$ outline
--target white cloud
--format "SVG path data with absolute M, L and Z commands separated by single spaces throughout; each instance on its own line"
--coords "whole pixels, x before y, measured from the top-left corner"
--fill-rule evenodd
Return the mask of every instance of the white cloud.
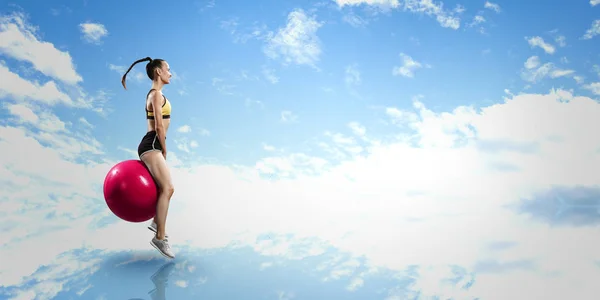
M 443 27 L 447 28 L 456 29 L 460 28 L 460 18 L 456 17 L 455 14 L 460 14 L 464 10 L 461 6 L 457 6 L 454 10 L 444 10 L 442 1 L 435 3 L 431 0 L 406 0 L 402 2 L 398 0 L 334 0 L 340 8 L 347 6 L 352 6 L 367 5 L 378 8 L 385 11 L 391 9 L 402 9 L 405 11 L 418 14 L 423 14 L 435 17 L 436 21 Z M 349 15 L 346 21 L 352 24 L 362 24 L 361 20 L 357 20 L 354 15 Z
M 49 105 L 54 105 L 61 103 L 70 106 L 74 106 L 75 104 L 70 97 L 61 91 L 60 91 L 55 82 L 49 81 L 43 84 L 28 81 L 22 78 L 17 74 L 10 71 L 7 66 L 0 64 L 0 76 L 3 80 L 0 80 L 0 97 L 9 97 L 17 99 L 37 101 Z
M 265 143 L 263 143 L 263 149 L 266 151 L 270 151 L 268 152 L 274 151 L 277 149 L 273 146 Z
M 598 65 L 593 65 L 592 69 L 596 74 L 599 78 L 600 76 L 600 66 Z
M 210 136 L 211 134 L 211 133 L 208 129 L 202 128 L 199 129 L 199 134 L 202 136 Z
M 248 98 L 246 98 L 245 101 L 245 106 L 248 107 L 258 106 L 260 108 L 264 108 L 264 106 L 265 106 L 263 102 L 259 100 L 255 100 Z
M 337 4 L 340 7 L 349 6 L 368 5 L 384 7 L 395 8 L 399 6 L 399 0 L 334 0 Z
M 474 18 L 472 25 L 475 25 L 483 23 L 486 21 L 484 17 L 480 15 L 476 15 Z
M 468 27 L 472 27 L 479 26 L 477 30 L 482 34 L 485 34 L 486 31 L 482 24 L 488 21 L 481 15 L 479 14 L 474 17 L 472 22 L 467 25 Z
M 322 26 L 322 23 L 317 21 L 315 17 L 309 16 L 301 9 L 297 9 L 289 13 L 286 26 L 281 28 L 274 34 L 267 38 L 267 43 L 264 49 L 264 53 L 272 59 L 282 59 L 284 64 L 294 64 L 315 66 L 318 61 L 321 54 L 321 42 L 317 34 L 318 29 Z
M 595 6 L 599 4 L 600 4 L 600 0 L 590 0 L 589 2 L 591 6 Z
M 361 137 L 365 135 L 366 133 L 366 128 L 359 123 L 357 122 L 350 122 L 348 125 L 348 126 L 352 131 L 354 134 Z
M 538 67 L 540 64 L 540 58 L 537 56 L 530 56 L 526 61 L 524 65 L 526 69 L 532 69 Z
M 600 33 L 600 19 L 593 21 L 591 26 L 590 28 L 586 30 L 586 32 L 583 37 L 583 39 L 591 39 L 597 35 L 599 35 Z
M 25 15 L 21 14 L 12 14 L 8 15 L 0 16 L 0 53 L 18 60 L 30 63 L 38 71 L 45 75 L 69 84 L 76 84 L 83 80 L 76 70 L 71 57 L 69 53 L 58 50 L 51 43 L 40 41 L 36 35 L 36 28 L 26 23 Z
M 392 73 L 395 76 L 399 75 L 404 77 L 413 78 L 414 76 L 414 72 L 419 69 L 423 67 L 423 66 L 420 62 L 416 61 L 410 56 L 403 53 L 400 53 L 399 55 L 402 61 L 402 65 L 401 66 L 397 66 L 393 68 Z
M 178 132 L 183 133 L 187 133 L 191 132 L 191 126 L 187 125 L 182 125 L 184 126 L 180 126 L 177 130 Z
M 298 254 L 277 248 L 280 244 L 257 244 L 255 238 L 259 233 L 294 234 L 290 244 L 303 237 L 319 237 L 327 245 L 366 259 L 371 267 L 383 266 L 400 271 L 418 264 L 416 283 L 409 287 L 425 296 L 456 296 L 487 299 L 515 299 L 524 294 L 518 289 L 527 283 L 527 295 L 537 298 L 549 293 L 561 298 L 586 298 L 599 292 L 592 266 L 600 257 L 600 249 L 593 238 L 598 234 L 594 228 L 564 226 L 559 228 L 536 223 L 506 209 L 506 205 L 554 186 L 594 186 L 600 184 L 600 158 L 596 152 L 600 139 L 585 128 L 600 126 L 600 105 L 592 99 L 557 90 L 545 95 L 521 94 L 480 110 L 462 106 L 447 112 L 433 112 L 418 101 L 404 114 L 415 116 L 406 121 L 416 144 L 402 138 L 368 146 L 364 155 L 335 165 L 321 158 L 298 153 L 261 159 L 254 168 L 233 168 L 215 165 L 185 165 L 171 170 L 178 190 L 168 226 L 175 250 L 187 243 L 194 247 L 223 247 L 237 239 L 237 244 L 254 246 L 257 250 L 272 256 Z M 147 241 L 138 235 L 145 227 L 118 222 L 102 228 L 88 229 L 88 224 L 108 214 L 100 199 L 98 184 L 114 162 L 82 166 L 60 158 L 60 149 L 46 148 L 21 129 L 2 127 L 0 145 L 10 159 L 0 160 L 0 172 L 14 172 L 0 191 L 2 211 L 8 212 L 9 221 L 24 225 L 7 230 L 0 253 L 8 263 L 0 265 L 0 282 L 5 285 L 18 284 L 39 265 L 47 264 L 64 251 L 85 245 L 86 249 L 113 251 L 148 249 Z M 461 266 L 470 274 L 481 261 L 495 260 L 505 263 L 535 258 L 536 270 L 510 270 L 505 273 L 477 273 L 477 279 L 469 290 L 461 291 L 443 284 L 454 276 L 452 266 Z M 512 241 L 515 245 L 500 252 L 489 249 L 489 242 Z M 22 232 L 37 232 L 58 225 L 50 232 L 18 240 Z M 66 255 L 63 260 L 49 266 L 54 270 L 78 260 Z M 349 144 L 352 139 L 332 132 L 338 144 Z M 34 222 L 51 211 L 60 213 L 56 219 Z M 516 145 L 537 144 L 537 150 L 523 152 Z M 31 152 L 21 162 L 14 159 L 23 148 Z M 273 176 L 294 175 L 294 179 L 273 182 Z M 483 142 L 495 142 L 496 149 L 481 148 Z M 255 170 L 273 175 L 265 180 L 258 176 Z M 74 270 L 92 270 L 91 265 L 78 265 Z M 359 288 L 361 280 L 356 278 L 348 288 Z M 45 208 L 37 213 L 29 200 Z M 563 242 L 566 238 L 579 244 L 574 248 Z M 105 243 L 115 236 L 121 237 L 120 243 Z M 499 165 L 510 165 L 515 171 L 503 171 Z M 41 252 L 34 245 L 51 244 Z M 196 188 L 198 182 L 210 182 L 200 190 Z M 19 176 L 25 170 L 38 177 Z M 49 194 L 59 197 L 57 201 L 48 198 Z M 493 286 L 508 287 L 499 292 Z M 27 214 L 15 214 L 22 208 Z M 544 277 L 551 272 L 557 277 Z
M 91 124 L 88 120 L 83 117 L 80 117 L 78 120 L 79 122 L 85 126 L 90 128 L 94 128 L 95 126 Z
M 365 19 L 353 13 L 348 13 L 343 16 L 343 21 L 349 24 L 354 27 L 358 27 L 357 28 L 366 26 L 369 22 Z
M 600 82 L 594 82 L 596 83 L 591 83 L 584 86 L 585 89 L 590 90 L 593 94 L 598 95 L 600 95 Z
M 218 91 L 222 94 L 227 95 L 233 95 L 235 94 L 234 90 L 236 89 L 236 85 L 228 83 L 223 79 L 221 78 L 213 77 L 211 81 L 212 86 Z
M 499 5 L 498 4 L 487 1 L 486 1 L 484 5 L 485 8 L 492 10 L 498 13 L 502 12 L 501 11 L 501 9 Z
M 0 97 L 8 97 L 23 102 L 36 102 L 43 105 L 52 106 L 61 104 L 70 107 L 89 109 L 100 114 L 105 114 L 109 110 L 106 105 L 108 99 L 107 94 L 101 90 L 96 92 L 96 95 L 90 95 L 76 84 L 83 80 L 76 72 L 71 58 L 68 52 L 63 52 L 57 49 L 50 43 L 39 40 L 36 36 L 37 29 L 27 23 L 22 14 L 14 14 L 0 17 L 0 52 L 7 56 L 22 62 L 21 67 L 29 72 L 35 70 L 53 79 L 39 79 L 32 81 L 23 78 L 9 69 L 4 61 L 0 62 L 0 75 L 3 79 L 0 83 Z M 34 68 L 28 69 L 30 63 Z
M 503 103 L 488 107 L 480 112 L 464 107 L 445 113 L 435 113 L 425 108 L 422 103 L 415 102 L 414 111 L 406 112 L 417 115 L 410 123 L 417 131 L 422 149 L 399 141 L 369 149 L 368 156 L 349 161 L 330 170 L 314 179 L 302 177 L 294 181 L 285 181 L 263 184 L 257 179 L 251 183 L 239 185 L 239 196 L 231 195 L 231 201 L 224 197 L 213 200 L 220 205 L 194 218 L 203 220 L 221 209 L 229 209 L 237 197 L 263 197 L 264 203 L 253 203 L 252 209 L 260 214 L 250 217 L 244 212 L 251 207 L 239 207 L 239 212 L 229 216 L 239 222 L 221 230 L 233 233 L 251 228 L 258 232 L 279 228 L 279 232 L 294 232 L 298 236 L 319 236 L 340 248 L 358 255 L 366 254 L 371 263 L 401 269 L 412 264 L 426 266 L 419 273 L 424 276 L 414 288 L 421 288 L 426 295 L 444 294 L 440 285 L 451 273 L 451 269 L 442 267 L 447 264 L 461 265 L 472 271 L 478 260 L 495 259 L 506 261 L 537 257 L 540 272 L 563 271 L 563 281 L 568 278 L 581 280 L 581 295 L 588 295 L 595 286 L 593 281 L 580 275 L 579 267 L 598 259 L 597 246 L 582 238 L 594 235 L 593 231 L 579 228 L 551 229 L 543 225 L 523 224 L 526 220 L 500 207 L 557 183 L 594 185 L 600 160 L 568 154 L 577 149 L 578 153 L 593 153 L 600 140 L 587 135 L 580 129 L 598 123 L 599 105 L 591 99 L 575 97 L 564 91 L 556 91 L 547 95 L 518 95 Z M 308 172 L 306 168 L 323 169 L 328 163 L 305 155 L 266 158 L 256 166 L 271 173 L 279 171 L 283 175 Z M 533 271 L 508 274 L 482 274 L 469 292 L 469 296 L 496 299 L 516 297 L 510 290 L 493 296 L 490 286 L 497 282 L 504 282 L 506 286 L 517 286 L 525 278 L 533 278 Z M 507 148 L 496 153 L 477 148 L 476 141 L 494 140 L 506 143 L 540 143 L 540 151 L 525 153 Z M 571 233 L 585 244 L 570 253 L 577 259 L 576 265 L 556 264 L 567 245 L 559 242 Z M 486 245 L 495 239 L 515 241 L 518 245 L 499 254 L 487 249 Z M 180 220 L 176 233 L 198 234 L 187 221 Z M 493 166 L 512 163 L 519 172 L 501 172 Z M 542 293 L 551 287 L 536 285 L 531 295 Z M 466 136 L 473 142 L 455 145 Z M 227 186 L 225 180 L 234 174 L 223 173 L 223 186 Z M 409 191 L 420 191 L 422 196 L 408 196 Z M 478 229 L 458 236 L 451 232 L 463 232 L 474 228 Z M 196 238 L 198 244 L 209 244 L 205 239 Z M 207 207 L 207 204 L 198 203 L 193 207 Z M 209 235 L 215 239 L 222 236 L 215 233 Z M 205 227 L 210 224 L 206 221 L 197 227 Z M 444 247 L 445 251 L 426 250 Z M 436 143 L 441 139 L 454 143 Z M 450 248 L 446 240 L 449 236 L 452 240 Z M 214 187 L 214 194 L 219 194 L 219 187 Z M 422 222 L 411 222 L 415 218 L 421 218 Z M 350 141 L 342 136 L 339 142 Z M 561 292 L 562 285 L 552 292 Z M 398 250 L 407 255 L 398 256 Z M 540 283 L 547 279 L 535 279 Z M 458 293 L 450 289 L 446 293 Z
M 534 36 L 536 37 L 527 38 L 526 37 L 527 41 L 532 48 L 534 47 L 538 47 L 542 49 L 547 53 L 552 55 L 555 51 L 555 47 L 552 45 L 544 41 L 543 38 L 542 38 L 538 36 Z
M 149 79 L 148 78 L 146 73 L 139 70 L 139 69 L 135 68 L 131 69 L 127 76 L 127 79 L 129 83 L 132 79 L 136 82 L 141 82 L 147 79 Z M 116 72 L 117 73 L 121 76 L 125 74 L 125 73 L 129 67 L 130 66 L 123 66 L 111 64 L 108 65 L 109 69 Z
M 263 75 L 270 83 L 275 84 L 279 82 L 279 78 L 275 75 L 275 71 L 274 70 L 269 68 L 263 67 L 262 69 L 262 73 Z
M 449 11 L 444 9 L 441 1 L 436 4 L 431 0 L 405 0 L 404 3 L 403 9 L 410 12 L 414 13 L 423 14 L 435 17 L 436 20 L 442 27 L 449 28 L 456 30 L 456 29 L 460 28 L 460 18 L 456 17 L 453 11 Z
M 555 42 L 561 47 L 565 47 L 567 45 L 566 42 L 566 37 L 562 35 L 555 37 Z
M 188 154 L 192 153 L 193 149 L 197 148 L 199 146 L 197 141 L 189 139 L 190 138 L 179 138 L 174 141 L 177 149 L 187 154 Z
M 271 33 L 267 29 L 265 25 L 258 25 L 256 22 L 252 25 L 242 29 L 240 29 L 240 25 L 237 20 L 237 18 L 234 18 L 220 22 L 220 26 L 221 28 L 228 31 L 233 37 L 234 43 L 240 43 L 242 44 L 254 39 L 262 40 L 268 38 Z
M 87 22 L 88 23 L 83 23 L 79 25 L 80 30 L 83 35 L 84 40 L 90 43 L 96 44 L 100 44 L 102 39 L 108 35 L 108 31 L 103 24 Z
M 281 112 L 280 120 L 283 122 L 293 122 L 297 121 L 298 117 L 298 116 L 292 113 L 291 111 L 286 110 Z
M 544 79 L 549 78 L 556 78 L 568 76 L 573 78 L 575 75 L 575 71 L 568 69 L 562 69 L 558 67 L 553 63 L 550 62 L 542 64 L 540 58 L 537 56 L 530 56 L 524 64 L 524 68 L 521 73 L 521 77 L 526 81 L 533 83 L 539 82 Z

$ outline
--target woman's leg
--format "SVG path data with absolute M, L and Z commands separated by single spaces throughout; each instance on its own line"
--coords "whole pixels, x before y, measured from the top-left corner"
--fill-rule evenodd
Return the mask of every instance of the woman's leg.
M 157 183 L 159 190 L 158 200 L 155 219 L 157 226 L 156 239 L 162 241 L 165 239 L 166 225 L 166 221 L 170 200 L 174 192 L 174 188 L 172 182 L 170 172 L 161 151 L 151 151 L 142 155 L 141 159 L 146 165 Z

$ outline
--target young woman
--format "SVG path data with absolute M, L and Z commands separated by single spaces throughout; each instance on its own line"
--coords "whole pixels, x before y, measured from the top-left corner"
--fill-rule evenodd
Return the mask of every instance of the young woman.
M 168 100 L 162 93 L 163 86 L 170 83 L 171 74 L 169 66 L 167 62 L 161 59 L 153 59 L 147 56 L 146 58 L 138 60 L 132 64 L 122 78 L 122 85 L 126 89 L 126 76 L 135 64 L 142 62 L 147 61 L 146 70 L 147 75 L 152 81 L 152 87 L 146 96 L 145 105 L 147 124 L 147 133 L 142 139 L 138 147 L 138 153 L 140 160 L 144 162 L 158 185 L 159 192 L 156 216 L 148 227 L 155 235 L 150 242 L 160 253 L 169 258 L 175 258 L 168 242 L 165 228 L 170 199 L 175 191 L 172 182 L 170 172 L 166 164 L 167 151 L 166 142 L 166 137 L 170 123 L 171 104 Z

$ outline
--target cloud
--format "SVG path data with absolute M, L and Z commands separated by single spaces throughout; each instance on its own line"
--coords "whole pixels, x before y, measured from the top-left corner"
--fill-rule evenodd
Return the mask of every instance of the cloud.
M 240 25 L 237 18 L 233 18 L 227 20 L 221 21 L 220 25 L 221 29 L 228 31 L 233 37 L 234 43 L 238 43 L 243 44 L 249 41 L 254 39 L 263 40 L 269 37 L 271 33 L 264 24 L 262 25 L 255 23 L 253 25 L 240 29 Z
M 108 110 L 105 106 L 108 96 L 102 91 L 98 91 L 95 96 L 91 96 L 80 88 L 59 87 L 55 81 L 49 81 L 42 83 L 29 81 L 10 71 L 7 66 L 0 62 L 0 76 L 4 79 L 0 81 L 0 97 L 8 97 L 23 102 L 34 102 L 42 105 L 53 106 L 62 104 L 68 107 L 89 109 L 100 114 L 105 114 Z
M 584 88 L 590 91 L 594 94 L 596 95 L 600 95 L 600 82 L 594 82 L 596 83 L 591 83 L 584 86 Z
M 449 28 L 456 30 L 460 28 L 460 17 L 455 16 L 454 12 L 443 9 L 443 5 L 442 1 L 437 4 L 430 0 L 409 0 L 404 2 L 404 10 L 409 12 L 421 14 L 425 14 L 429 16 L 434 16 L 438 22 L 442 27 Z
M 367 5 L 383 7 L 394 8 L 398 7 L 400 5 L 399 0 L 334 0 L 339 7 L 350 6 Z
M 148 78 L 144 70 L 144 72 L 140 71 L 142 70 L 136 69 L 134 66 L 127 75 L 127 79 L 129 83 L 133 78 L 133 81 L 138 83 L 143 81 L 147 79 Z M 115 71 L 120 76 L 124 75 L 127 70 L 130 66 L 123 66 L 119 65 L 109 64 L 108 66 L 111 71 Z
M 600 77 L 600 66 L 598 65 L 593 65 L 592 68 L 593 72 L 596 73 L 597 76 Z
M 520 203 L 521 198 L 559 183 L 563 185 L 595 185 L 596 164 L 600 163 L 594 151 L 600 140 L 584 133 L 581 128 L 597 123 L 596 116 L 600 108 L 594 100 L 558 90 L 546 95 L 527 94 L 515 96 L 501 103 L 477 111 L 468 107 L 459 107 L 452 111 L 436 113 L 426 108 L 421 102 L 415 101 L 414 108 L 405 114 L 416 116 L 406 121 L 415 131 L 418 146 L 402 139 L 369 148 L 367 154 L 333 167 L 327 162 L 308 155 L 284 155 L 261 160 L 257 168 L 286 177 L 295 173 L 298 180 L 275 182 L 269 189 L 256 181 L 239 191 L 240 195 L 272 197 L 273 201 L 260 206 L 254 201 L 252 208 L 262 214 L 252 221 L 242 215 L 240 208 L 238 227 L 246 229 L 261 223 L 259 231 L 280 227 L 280 232 L 292 232 L 306 236 L 318 235 L 344 250 L 360 255 L 366 252 L 371 263 L 404 270 L 407 265 L 421 265 L 418 277 L 420 284 L 413 288 L 425 290 L 430 295 L 444 293 L 440 283 L 453 273 L 445 264 L 458 264 L 468 271 L 487 270 L 468 291 L 469 296 L 496 299 L 517 295 L 507 290 L 492 298 L 490 286 L 497 281 L 515 287 L 524 279 L 536 278 L 537 272 L 564 271 L 562 278 L 583 279 L 576 266 L 555 263 L 562 253 L 560 240 L 571 233 L 581 237 L 593 234 L 591 230 L 568 228 L 558 231 L 533 223 L 517 225 L 527 219 L 501 208 L 510 203 Z M 585 242 L 585 247 L 579 249 L 571 262 L 580 267 L 598 258 L 597 252 L 590 251 L 593 243 Z M 501 251 L 489 250 L 488 242 L 513 241 L 515 246 Z M 536 270 L 508 267 L 532 257 L 536 258 Z M 339 145 L 351 142 L 347 136 L 331 133 Z M 428 251 L 448 244 L 442 236 L 453 241 L 444 253 Z M 580 294 L 588 294 L 593 285 L 592 280 L 586 280 Z M 389 239 L 390 234 L 405 241 L 399 246 Z M 458 236 L 450 232 L 463 232 L 473 228 L 476 223 L 478 230 Z M 530 291 L 534 296 L 548 288 L 536 285 L 536 289 Z M 580 153 L 590 153 L 585 158 L 571 154 L 574 149 Z M 305 192 L 293 196 L 292 185 Z M 312 174 L 320 170 L 317 178 L 305 177 L 300 174 Z M 409 257 L 388 254 L 402 250 Z M 525 152 L 523 145 L 539 145 Z M 500 277 L 500 270 L 512 275 Z M 540 247 L 539 242 L 553 247 Z M 491 258 L 498 267 L 492 268 Z M 490 239 L 489 231 L 496 232 Z M 449 288 L 448 293 L 459 293 Z M 230 206 L 222 202 L 223 209 Z M 536 279 L 540 283 L 547 279 Z
M 374 7 L 386 11 L 392 9 L 402 9 L 403 11 L 435 17 L 436 21 L 443 27 L 447 28 L 456 29 L 460 28 L 460 19 L 455 15 L 462 12 L 460 5 L 454 10 L 445 10 L 441 1 L 437 4 L 430 0 L 409 0 L 401 2 L 397 0 L 335 0 L 338 6 L 338 7 L 366 5 Z
M 599 35 L 600 33 L 600 19 L 598 20 L 594 20 L 590 28 L 586 30 L 586 32 L 583 36 L 582 38 L 586 40 L 591 39 L 597 35 Z
M 279 82 L 279 78 L 275 75 L 275 71 L 274 70 L 269 68 L 263 67 L 262 69 L 262 73 L 263 75 L 270 83 L 275 84 Z
M 98 90 L 93 94 L 89 94 L 79 85 L 83 80 L 75 69 L 70 54 L 56 49 L 53 44 L 39 40 L 36 35 L 37 28 L 27 23 L 23 14 L 13 13 L 15 14 L 0 16 L 0 52 L 7 56 L 22 62 L 21 66 L 29 72 L 34 70 L 51 78 L 48 79 L 27 80 L 10 70 L 5 62 L 0 62 L 0 73 L 3 79 L 0 84 L 0 97 L 9 97 L 15 100 L 29 102 L 52 106 L 63 105 L 73 108 L 89 109 L 104 116 L 111 109 L 107 107 L 108 93 L 102 90 Z M 29 64 L 33 66 L 32 70 L 27 68 Z
M 178 132 L 183 133 L 187 133 L 191 132 L 191 127 L 188 125 L 184 125 L 180 126 L 177 130 Z
M 539 82 L 544 79 L 549 78 L 556 78 L 568 76 L 571 77 L 575 77 L 575 71 L 568 69 L 562 69 L 558 67 L 553 63 L 550 62 L 542 64 L 540 58 L 537 56 L 532 56 L 528 58 L 524 64 L 524 68 L 521 73 L 521 77 L 526 81 L 533 83 Z
M 562 35 L 555 37 L 555 42 L 561 47 L 565 47 L 567 45 L 566 42 L 566 37 Z
M 286 122 L 290 123 L 292 122 L 296 122 L 298 118 L 299 117 L 291 112 L 291 111 L 286 110 L 281 112 L 281 116 L 280 119 L 282 122 Z
M 267 151 L 272 152 L 270 151 L 274 151 L 277 149 L 273 146 L 265 143 L 262 144 L 264 150 Z
M 29 63 L 38 71 L 47 76 L 68 84 L 75 84 L 83 81 L 82 77 L 76 71 L 72 58 L 68 52 L 64 52 L 56 49 L 52 43 L 40 41 L 36 35 L 37 31 L 34 27 L 26 23 L 26 19 L 23 14 L 15 13 L 13 14 L 0 16 L 0 53 L 20 61 Z
M 212 86 L 220 93 L 226 95 L 234 95 L 235 93 L 234 91 L 236 87 L 236 85 L 228 83 L 227 83 L 225 79 L 221 78 L 214 77 L 211 81 Z
M 480 24 L 486 22 L 486 20 L 483 16 L 479 15 L 476 15 L 473 20 L 473 23 L 470 25 L 472 26 Z
M 499 5 L 488 1 L 486 1 L 484 5 L 484 8 L 492 10 L 498 13 L 502 12 L 501 11 L 501 9 Z
M 257 106 L 262 109 L 265 106 L 263 102 L 259 100 L 255 100 L 248 98 L 246 98 L 244 103 L 246 107 L 250 107 Z
M 526 38 L 528 43 L 532 48 L 537 47 L 541 48 L 542 49 L 548 54 L 554 54 L 555 50 L 554 46 L 544 41 L 543 38 L 542 38 L 538 36 L 534 36 L 536 37 Z
M 78 120 L 81 124 L 85 126 L 90 128 L 94 128 L 95 126 L 88 121 L 88 120 L 83 117 L 80 117 Z
M 210 131 L 204 128 L 200 128 L 199 130 L 199 134 L 202 136 L 209 136 L 211 135 Z
M 175 140 L 176 147 L 181 151 L 188 154 L 192 152 L 194 148 L 198 148 L 199 145 L 197 141 L 186 138 L 180 138 Z
M 392 73 L 395 76 L 401 76 L 411 78 L 415 77 L 414 76 L 414 72 L 419 69 L 423 68 L 423 66 L 420 62 L 416 61 L 410 56 L 406 54 L 402 53 L 399 54 L 399 55 L 402 61 L 402 65 L 401 66 L 397 66 L 393 68 Z
M 349 24 L 354 27 L 358 28 L 366 26 L 369 22 L 369 21 L 353 13 L 348 13 L 343 16 L 343 21 Z
M 207 0 L 205 1 L 197 1 L 194 3 L 198 8 L 199 12 L 203 13 L 204 12 L 216 7 L 216 0 Z
M 537 56 L 530 56 L 526 61 L 524 65 L 526 69 L 530 69 L 537 68 L 540 64 L 540 58 Z
M 90 43 L 95 44 L 101 44 L 101 40 L 108 35 L 108 31 L 103 24 L 97 23 L 91 23 L 83 23 L 79 25 L 80 30 L 83 35 L 84 40 Z
M 516 299 L 523 291 L 513 290 L 528 284 L 527 295 L 537 298 L 549 292 L 563 298 L 585 298 L 599 292 L 593 277 L 600 251 L 592 237 L 597 235 L 594 229 L 567 223 L 560 228 L 547 227 L 544 220 L 507 209 L 558 185 L 592 187 L 599 184 L 600 158 L 596 152 L 600 139 L 584 128 L 600 125 L 600 106 L 595 100 L 554 89 L 548 94 L 520 94 L 493 105 L 479 109 L 463 106 L 444 112 L 433 112 L 416 98 L 409 109 L 392 108 L 387 111 L 405 114 L 403 126 L 410 129 L 390 140 L 368 143 L 361 154 L 336 163 L 318 156 L 300 153 L 275 155 L 261 159 L 252 167 L 188 163 L 171 169 L 178 191 L 170 214 L 169 233 L 179 241 L 173 243 L 176 251 L 185 245 L 195 248 L 220 248 L 231 244 L 248 245 L 260 253 L 274 257 L 303 257 L 292 246 L 298 244 L 316 254 L 321 248 L 334 247 L 352 257 L 363 257 L 369 268 L 385 267 L 403 273 L 410 272 L 415 281 L 407 286 L 386 291 L 389 296 L 412 295 L 494 299 Z M 64 255 L 60 264 L 49 264 L 61 253 L 82 247 L 105 254 L 117 251 L 137 251 L 148 248 L 146 240 L 138 236 L 143 227 L 116 221 L 102 204 L 99 186 L 113 161 L 84 165 L 69 161 L 60 155 L 62 148 L 46 147 L 23 129 L 0 127 L 0 145 L 10 159 L 0 160 L 0 172 L 9 172 L 0 194 L 2 212 L 8 212 L 6 221 L 23 225 L 5 230 L 4 244 L 0 253 L 9 263 L 0 265 L 0 282 L 5 285 L 18 285 L 41 264 L 56 272 L 68 262 L 80 261 L 77 257 Z M 359 143 L 346 134 L 330 131 L 328 137 L 339 146 Z M 34 245 L 47 244 L 56 239 L 65 240 L 39 251 Z M 347 128 L 365 136 L 367 131 L 355 124 Z M 24 149 L 31 153 L 20 160 L 15 160 Z M 53 215 L 49 221 L 35 222 L 47 214 Z M 578 242 L 578 247 L 570 247 L 565 238 Z M 263 240 L 257 238 L 268 232 L 273 239 Z M 75 270 L 89 270 L 90 266 L 79 264 Z M 120 243 L 105 243 L 116 236 L 120 237 Z M 511 288 L 497 292 L 498 283 Z M 511 247 L 490 247 L 501 243 Z M 527 260 L 535 259 L 533 269 Z M 44 234 L 23 235 L 27 232 Z M 554 273 L 556 278 L 543 275 Z
M 0 97 L 9 97 L 17 99 L 24 99 L 32 100 L 44 103 L 48 105 L 54 105 L 61 103 L 70 106 L 74 106 L 75 104 L 70 97 L 61 91 L 59 89 L 55 82 L 49 81 L 43 84 L 28 81 L 20 77 L 19 75 L 12 72 L 5 65 L 0 63 L 0 77 L 3 77 L 0 81 Z
M 348 123 L 348 126 L 352 131 L 355 135 L 362 137 L 366 134 L 366 128 L 359 123 L 357 122 L 352 122 Z
M 307 65 L 315 67 L 321 54 L 321 42 L 316 33 L 323 24 L 317 21 L 315 17 L 309 16 L 301 9 L 296 9 L 289 13 L 285 27 L 280 28 L 275 34 L 271 34 L 267 39 L 267 43 L 264 48 L 264 52 L 270 59 L 281 59 L 285 65 L 290 64 Z
M 599 4 L 600 4 L 600 0 L 590 0 L 589 2 L 591 6 L 595 6 Z

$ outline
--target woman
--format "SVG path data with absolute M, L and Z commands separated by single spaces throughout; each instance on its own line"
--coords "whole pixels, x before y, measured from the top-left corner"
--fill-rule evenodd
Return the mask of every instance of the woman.
M 142 139 L 138 147 L 138 153 L 140 160 L 144 162 L 158 185 L 159 191 L 156 215 L 148 228 L 156 234 L 149 243 L 161 253 L 168 258 L 174 258 L 174 255 L 168 243 L 165 227 L 169 204 L 171 198 L 174 192 L 174 188 L 172 182 L 170 172 L 166 164 L 167 149 L 165 141 L 170 122 L 171 105 L 167 98 L 162 94 L 162 89 L 165 84 L 169 84 L 171 76 L 170 69 L 168 63 L 161 59 L 152 59 L 146 56 L 146 58 L 138 60 L 132 64 L 122 78 L 122 85 L 126 89 L 126 76 L 135 64 L 142 62 L 147 61 L 146 70 L 147 75 L 152 81 L 152 87 L 146 97 L 145 103 L 147 123 L 147 133 Z

